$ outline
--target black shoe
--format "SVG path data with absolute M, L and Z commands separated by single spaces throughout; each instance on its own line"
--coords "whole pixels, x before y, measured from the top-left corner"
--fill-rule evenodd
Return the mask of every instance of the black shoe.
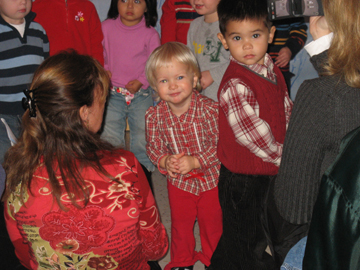
M 147 262 L 150 267 L 151 270 L 162 270 L 162 269 L 157 261 L 149 261 Z
M 193 266 L 189 266 L 185 267 L 174 267 L 170 269 L 172 270 L 193 270 Z

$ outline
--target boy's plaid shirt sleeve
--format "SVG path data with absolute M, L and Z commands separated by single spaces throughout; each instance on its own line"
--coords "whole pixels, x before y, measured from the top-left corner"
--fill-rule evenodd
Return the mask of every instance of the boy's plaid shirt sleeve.
M 267 122 L 259 118 L 259 105 L 251 89 L 244 85 L 240 79 L 233 79 L 228 82 L 227 87 L 221 94 L 220 101 L 221 107 L 225 114 L 234 133 L 238 143 L 243 146 L 248 148 L 251 152 L 265 161 L 273 163 L 278 166 L 280 165 L 283 145 L 275 140 L 270 127 Z M 274 81 L 275 79 L 275 75 L 271 68 L 273 64 L 268 56 L 266 56 L 264 65 L 260 65 L 256 64 L 248 67 L 257 73 L 261 74 Z M 288 123 L 291 113 L 292 103 L 288 95 L 286 93 L 284 101 L 286 121 Z
M 199 97 L 198 94 L 193 94 L 194 98 L 187 113 L 179 117 L 177 117 L 171 114 L 165 102 L 161 102 L 157 107 L 151 107 L 146 114 L 146 127 L 147 153 L 151 161 L 158 166 L 160 159 L 166 155 L 171 155 L 184 152 L 187 155 L 191 155 L 197 157 L 201 165 L 201 169 L 193 170 L 188 174 L 184 175 L 178 174 L 175 179 L 167 175 L 168 180 L 175 186 L 183 190 L 197 195 L 203 191 L 209 190 L 217 186 L 219 173 L 220 163 L 217 157 L 218 125 L 218 106 L 212 100 L 210 108 L 202 103 L 203 97 Z

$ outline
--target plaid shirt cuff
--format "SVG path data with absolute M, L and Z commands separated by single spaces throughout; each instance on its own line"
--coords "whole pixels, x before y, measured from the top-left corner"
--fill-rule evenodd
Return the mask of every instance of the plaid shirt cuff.
M 169 174 L 168 173 L 167 171 L 162 169 L 160 166 L 160 162 L 163 157 L 167 155 L 165 154 L 161 156 L 160 157 L 158 160 L 158 164 L 157 165 L 159 172 L 165 175 Z

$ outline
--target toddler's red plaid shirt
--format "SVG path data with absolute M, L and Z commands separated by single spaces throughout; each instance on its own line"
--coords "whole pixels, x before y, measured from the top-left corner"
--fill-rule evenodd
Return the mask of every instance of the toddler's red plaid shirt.
M 197 157 L 201 165 L 201 169 L 194 170 L 185 175 L 178 175 L 174 178 L 167 175 L 167 179 L 175 186 L 180 189 L 197 195 L 201 192 L 215 188 L 218 182 L 220 163 L 217 157 L 218 127 L 218 104 L 214 101 L 194 91 L 192 95 L 192 100 L 188 111 L 179 117 L 173 114 L 165 101 L 161 101 L 156 107 L 150 107 L 146 113 L 146 127 L 147 153 L 151 161 L 157 166 L 163 155 L 171 155 L 184 152 L 187 155 L 191 155 Z M 194 178 L 194 174 L 199 176 Z M 161 171 L 163 174 L 167 171 Z

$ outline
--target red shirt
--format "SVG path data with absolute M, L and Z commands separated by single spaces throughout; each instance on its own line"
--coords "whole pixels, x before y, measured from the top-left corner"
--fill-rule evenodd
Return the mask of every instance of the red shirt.
M 94 5 L 90 1 L 86 0 L 36 0 L 32 5 L 32 10 L 37 14 L 35 21 L 41 24 L 45 30 L 49 39 L 50 49 L 50 55 L 53 55 L 60 51 L 70 48 L 75 49 L 78 53 L 90 55 L 99 61 L 102 65 L 104 64 L 102 43 L 103 36 L 101 28 L 101 23 Z
M 198 174 L 203 173 L 205 182 L 197 178 L 185 179 L 193 176 L 189 174 L 183 175 L 179 174 L 174 178 L 167 175 L 167 179 L 175 186 L 180 189 L 197 195 L 201 192 L 215 188 L 217 186 L 220 166 L 216 151 L 218 139 L 218 104 L 212 100 L 194 91 L 192 95 L 191 103 L 188 111 L 179 117 L 173 114 L 166 102 L 162 100 L 157 106 L 148 108 L 145 116 L 146 120 L 146 127 L 147 153 L 151 161 L 157 166 L 161 158 L 165 155 L 171 155 L 183 152 L 187 155 L 195 156 L 200 162 L 201 168 L 192 171 L 189 173 Z M 166 174 L 165 170 L 159 170 Z
M 30 269 L 86 269 L 106 269 L 100 267 L 106 265 L 107 269 L 125 269 L 129 270 L 150 269 L 147 264 L 147 260 L 157 260 L 165 255 L 168 245 L 168 240 L 164 226 L 160 222 L 159 213 L 148 183 L 140 165 L 132 153 L 122 150 L 111 152 L 98 153 L 104 156 L 100 161 L 105 170 L 116 178 L 119 182 L 115 182 L 105 177 L 101 176 L 91 168 L 85 167 L 82 173 L 90 194 L 89 202 L 86 206 L 79 209 L 72 205 L 65 191 L 61 197 L 61 202 L 70 210 L 62 211 L 52 196 L 46 168 L 41 164 L 34 173 L 31 188 L 31 193 L 28 191 L 24 198 L 25 204 L 21 203 L 19 198 L 20 186 L 9 198 L 6 203 L 5 214 L 7 229 L 14 245 L 16 254 L 23 265 Z M 77 267 L 71 268 L 72 264 Z

